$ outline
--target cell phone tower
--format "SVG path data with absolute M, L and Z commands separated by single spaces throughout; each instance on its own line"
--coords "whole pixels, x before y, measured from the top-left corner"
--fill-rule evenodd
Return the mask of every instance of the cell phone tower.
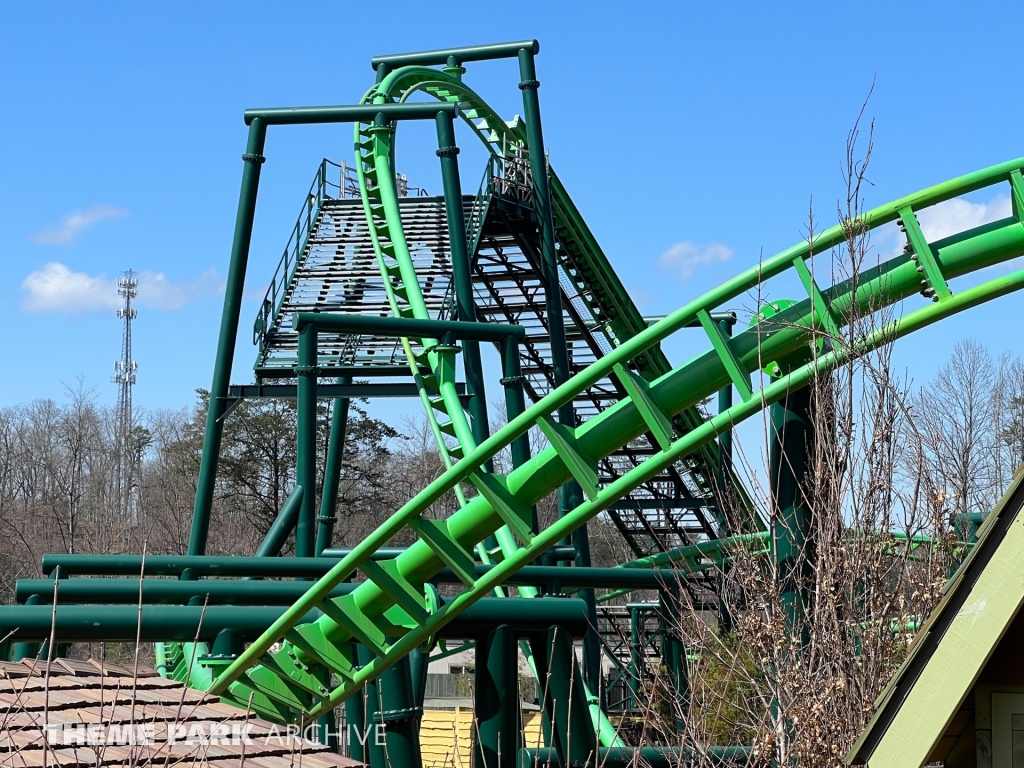
M 121 358 L 114 363 L 115 374 L 111 381 L 119 386 L 115 415 L 116 421 L 116 471 L 117 493 L 123 522 L 137 523 L 136 485 L 138 453 L 133 444 L 133 422 L 132 389 L 136 381 L 137 362 L 132 359 L 132 322 L 137 316 L 137 310 L 131 305 L 137 294 L 138 281 L 133 270 L 128 269 L 116 283 L 119 295 L 123 300 L 123 304 L 117 311 L 117 316 L 123 323 L 123 330 Z

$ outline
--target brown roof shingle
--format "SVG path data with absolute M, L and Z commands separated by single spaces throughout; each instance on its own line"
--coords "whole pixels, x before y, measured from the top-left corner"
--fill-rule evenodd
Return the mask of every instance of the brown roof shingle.
M 142 667 L 133 681 L 132 671 L 118 665 L 60 659 L 51 661 L 48 676 L 45 662 L 0 663 L 0 768 L 40 767 L 133 766 L 240 768 L 346 768 L 362 764 L 331 752 L 325 746 L 297 738 L 284 728 L 222 703 L 215 698 L 158 676 L 153 669 Z

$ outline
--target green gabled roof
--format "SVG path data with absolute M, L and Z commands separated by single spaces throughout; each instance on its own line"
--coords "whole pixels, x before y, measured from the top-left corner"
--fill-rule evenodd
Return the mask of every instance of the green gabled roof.
M 927 760 L 1024 602 L 1024 516 L 1019 515 L 1024 499 L 1024 465 L 1015 474 L 1011 486 L 981 527 L 978 543 L 944 589 L 945 594 L 915 638 L 907 658 L 877 700 L 875 714 L 847 756 L 848 764 L 867 764 L 874 768 L 905 766 L 917 768 Z

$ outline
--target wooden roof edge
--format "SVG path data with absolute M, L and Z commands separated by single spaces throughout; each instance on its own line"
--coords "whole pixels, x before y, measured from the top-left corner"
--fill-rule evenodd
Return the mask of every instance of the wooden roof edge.
M 913 641 L 909 654 L 877 699 L 875 712 L 846 756 L 844 761 L 850 765 L 866 764 L 925 667 L 975 584 L 1001 543 L 1011 523 L 1017 518 L 1024 503 L 1024 463 L 1015 472 L 1010 486 L 979 529 L 979 541 L 951 578 L 940 601 Z M 989 658 L 994 650 L 994 645 L 989 651 Z M 1003 629 L 1004 634 L 1012 618 Z

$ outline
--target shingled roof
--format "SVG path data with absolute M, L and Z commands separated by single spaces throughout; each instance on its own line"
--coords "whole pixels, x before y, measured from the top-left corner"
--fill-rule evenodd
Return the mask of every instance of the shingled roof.
M 212 766 L 216 768 L 323 768 L 358 766 L 362 764 L 331 752 L 325 746 L 303 740 L 285 728 L 260 719 L 177 682 L 159 677 L 154 670 L 142 667 L 137 674 L 119 665 L 58 659 L 46 662 L 0 663 L 0 767 L 57 766 L 64 768 L 92 766 Z

